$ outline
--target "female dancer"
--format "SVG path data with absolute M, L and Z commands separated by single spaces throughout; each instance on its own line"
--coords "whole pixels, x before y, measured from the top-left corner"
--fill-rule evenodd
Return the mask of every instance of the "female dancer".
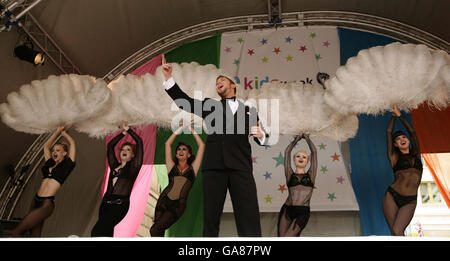
M 288 145 L 285 151 L 285 168 L 286 182 L 288 187 L 289 193 L 285 203 L 280 210 L 278 221 L 278 236 L 299 236 L 302 230 L 305 228 L 310 216 L 310 201 L 313 191 L 317 170 L 317 151 L 313 143 L 310 139 L 308 134 L 304 134 L 300 135 L 297 135 L 293 141 Z M 296 168 L 295 173 L 291 167 L 291 151 L 301 138 L 305 138 L 311 152 L 311 157 L 304 151 L 299 151 L 294 154 L 294 163 Z M 305 172 L 305 168 L 309 161 L 311 163 L 310 168 Z
M 62 126 L 57 128 L 57 129 L 47 141 L 43 147 L 45 162 L 42 168 L 43 179 L 39 189 L 34 199 L 32 210 L 28 213 L 17 227 L 12 231 L 11 236 L 16 237 L 21 236 L 25 231 L 30 230 L 30 237 L 40 237 L 44 222 L 52 213 L 55 207 L 54 201 L 56 193 L 58 192 L 64 182 L 75 167 L 76 148 L 75 143 L 71 136 L 69 136 Z M 58 142 L 52 145 L 60 134 L 69 142 L 69 147 L 66 143 Z
M 191 146 L 181 142 L 179 142 L 176 148 L 175 156 L 172 160 L 172 144 L 177 136 L 185 126 L 182 126 L 174 132 L 165 143 L 165 151 L 166 167 L 168 171 L 169 181 L 168 186 L 164 189 L 159 198 L 155 210 L 155 214 L 154 223 L 150 230 L 151 237 L 163 237 L 166 229 L 176 222 L 183 213 L 186 207 L 187 197 L 199 170 L 202 161 L 205 145 L 197 133 L 189 126 L 198 146 L 197 155 L 193 155 Z
M 387 139 L 388 157 L 394 172 L 394 182 L 388 188 L 384 196 L 382 204 L 385 217 L 392 234 L 396 236 L 403 236 L 405 229 L 411 220 L 415 211 L 417 200 L 417 191 L 421 181 L 422 171 L 422 165 L 418 140 L 414 130 L 407 120 L 403 118 L 397 106 L 393 106 L 392 117 L 387 128 Z M 407 129 L 409 133 L 411 142 L 403 131 L 397 131 L 393 135 L 392 133 L 396 118 L 400 119 Z
M 110 173 L 107 185 L 107 189 L 99 209 L 99 218 L 97 222 L 94 226 L 91 232 L 92 237 L 104 236 L 113 237 L 114 231 L 114 227 L 124 218 L 128 211 L 129 207 L 129 199 L 133 185 L 138 175 L 143 162 L 143 144 L 142 139 L 126 124 L 122 124 L 123 132 L 120 133 L 110 141 L 107 146 L 107 156 L 110 169 Z M 117 144 L 128 132 L 137 144 L 126 142 L 121 145 L 119 152 L 119 157 L 120 161 L 116 158 L 115 149 L 114 149 Z

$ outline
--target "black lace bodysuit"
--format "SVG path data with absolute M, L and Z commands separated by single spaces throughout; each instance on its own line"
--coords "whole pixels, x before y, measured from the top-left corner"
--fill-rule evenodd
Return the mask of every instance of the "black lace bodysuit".
M 169 185 L 164 189 L 159 198 L 155 210 L 154 223 L 150 230 L 151 236 L 157 236 L 161 237 L 164 236 L 165 230 L 177 221 L 184 212 L 186 207 L 187 199 L 189 193 L 195 180 L 195 174 L 192 166 L 190 166 L 182 174 L 176 165 L 170 170 L 168 175 L 169 179 Z
M 314 188 L 314 184 L 313 184 L 310 176 L 309 171 L 305 174 L 297 174 L 291 175 L 291 177 L 288 183 L 287 184 L 288 188 L 294 187 L 300 185 L 308 187 Z
M 127 162 L 125 166 L 117 171 L 115 170 L 120 164 L 116 157 L 116 154 L 114 149 L 117 144 L 125 135 L 122 133 L 119 134 L 110 141 L 107 146 L 107 154 L 108 162 L 110 169 L 110 174 L 109 176 L 106 194 L 109 194 L 125 196 L 130 196 L 132 188 L 137 177 L 143 162 L 143 143 L 141 138 L 130 128 L 128 132 L 136 142 L 136 148 L 134 153 L 134 157 L 131 161 Z M 114 182 L 112 181 L 116 178 L 118 179 Z
M 310 167 L 306 173 L 302 174 L 298 174 L 294 172 L 291 166 L 291 152 L 296 143 L 301 139 L 298 135 L 287 147 L 285 151 L 285 170 L 286 182 L 289 190 L 289 194 L 279 213 L 278 222 L 278 236 L 299 236 L 301 232 L 305 227 L 310 217 L 310 208 L 309 206 L 313 191 L 315 179 L 317 171 L 317 149 L 307 135 L 305 138 L 311 151 L 310 162 Z
M 395 179 L 393 184 L 387 189 L 392 195 L 398 207 L 400 207 L 416 199 L 415 195 L 420 184 L 423 167 L 421 160 L 420 149 L 418 139 L 413 128 L 407 120 L 403 116 L 398 117 L 392 116 L 387 128 L 387 143 L 388 157 L 394 172 Z M 404 154 L 394 147 L 394 139 L 392 135 L 393 130 L 396 118 L 399 118 L 406 128 L 410 137 L 410 149 L 408 154 Z
M 294 140 L 291 144 L 289 144 L 285 151 L 285 170 L 286 182 L 289 189 L 289 195 L 286 201 L 286 205 L 309 206 L 309 202 L 312 195 L 312 190 L 314 187 L 314 183 L 317 171 L 317 150 L 312 142 L 309 137 L 304 137 L 307 143 L 311 152 L 310 160 L 310 167 L 305 174 L 295 174 L 291 166 L 291 151 L 298 141 Z
M 165 199 L 158 203 L 156 208 L 164 203 L 166 209 L 170 211 L 178 218 L 183 213 L 186 206 L 186 202 L 188 194 L 195 180 L 195 174 L 192 165 L 186 170 L 182 174 L 176 165 L 171 170 L 168 175 L 169 179 L 169 183 L 167 187 L 162 191 L 160 198 Z

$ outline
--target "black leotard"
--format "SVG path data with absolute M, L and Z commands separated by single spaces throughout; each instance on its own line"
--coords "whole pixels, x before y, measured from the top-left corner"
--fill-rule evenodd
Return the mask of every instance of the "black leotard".
M 314 186 L 317 170 L 317 150 L 310 138 L 306 135 L 305 139 L 308 145 L 311 152 L 310 161 L 311 165 L 306 174 L 296 174 L 291 166 L 291 152 L 295 145 L 302 138 L 295 139 L 286 147 L 285 152 L 285 160 L 284 165 L 286 181 L 288 187 L 293 187 L 298 185 L 302 185 L 311 187 L 315 187 Z M 296 176 L 302 176 L 301 180 Z
M 91 234 L 92 237 L 103 236 L 113 237 L 114 233 L 114 227 L 125 217 L 128 212 L 130 203 L 129 200 L 130 194 L 143 162 L 143 143 L 140 137 L 131 128 L 127 131 L 136 142 L 136 148 L 134 153 L 134 157 L 131 161 L 127 162 L 125 166 L 117 171 L 115 170 L 120 164 L 116 157 L 115 151 L 114 149 L 117 144 L 125 135 L 122 133 L 119 134 L 110 141 L 107 146 L 107 151 L 108 163 L 111 170 L 108 181 L 107 190 L 103 198 L 99 211 L 99 219 L 92 229 Z M 113 180 L 114 178 L 117 178 L 114 184 Z
M 420 158 L 416 155 L 414 156 L 410 154 L 400 154 L 398 159 L 394 167 L 393 166 L 393 171 L 396 172 L 400 170 L 405 170 L 410 168 L 414 168 L 420 171 L 421 171 L 423 170 L 423 166 Z
M 111 171 L 109 177 L 106 194 L 123 195 L 130 195 L 132 188 L 137 177 L 143 162 L 143 143 L 141 138 L 130 128 L 127 132 L 132 136 L 136 143 L 136 148 L 134 153 L 134 157 L 131 161 L 127 162 L 125 166 L 117 171 L 115 170 L 120 164 L 116 157 L 115 151 L 114 149 L 117 144 L 125 135 L 122 132 L 115 137 L 108 143 L 107 148 L 108 163 Z M 113 184 L 113 178 L 117 178 L 116 182 Z
M 289 194 L 279 213 L 278 220 L 278 236 L 291 236 L 288 230 L 292 223 L 295 222 L 299 229 L 295 236 L 299 236 L 301 232 L 305 227 L 308 222 L 310 215 L 310 210 L 309 203 L 311 198 L 317 171 L 317 150 L 308 135 L 304 137 L 311 151 L 310 161 L 311 165 L 307 172 L 304 174 L 296 174 L 291 167 L 291 152 L 295 145 L 301 139 L 299 135 L 285 148 L 285 170 L 286 182 L 289 189 Z
M 171 195 L 178 195 L 177 197 L 173 198 L 168 197 L 172 200 L 186 199 L 195 179 L 195 174 L 193 169 L 191 165 L 184 173 L 181 173 L 177 167 L 178 166 L 174 166 L 171 170 L 168 175 L 169 179 L 169 184 L 165 190 L 163 191 L 162 196 L 170 194 Z M 177 176 L 186 178 L 185 179 L 183 184 L 176 184 L 179 186 L 175 187 L 174 188 L 175 182 L 175 177 L 178 177 Z
M 305 174 L 295 174 L 291 175 L 290 179 L 287 185 L 289 188 L 292 187 L 300 185 L 311 187 L 314 187 L 314 183 L 313 185 L 309 172 L 309 171 Z
M 405 118 L 401 116 L 397 117 L 392 116 L 387 128 L 387 140 L 388 158 L 394 171 L 403 170 L 410 168 L 415 168 L 422 171 L 422 164 L 420 158 L 420 149 L 418 139 L 413 128 Z M 410 136 L 410 140 L 411 146 L 409 154 L 404 154 L 395 149 L 394 140 L 392 136 L 392 132 L 394 127 L 395 121 L 398 117 L 399 118 L 406 128 Z
M 412 126 L 404 117 L 400 116 L 399 117 L 392 116 L 390 121 L 386 130 L 387 138 L 387 151 L 388 157 L 394 172 L 395 182 L 391 185 L 399 192 L 403 194 L 412 195 L 418 188 L 409 186 L 408 184 L 420 184 L 421 176 L 423 168 L 421 160 L 420 149 L 418 139 Z M 397 118 L 401 121 L 406 128 L 409 134 L 410 145 L 409 153 L 407 154 L 402 153 L 399 149 L 394 146 L 394 138 L 392 134 L 395 122 Z
M 49 158 L 44 164 L 42 168 L 43 179 L 48 178 L 54 179 L 62 185 L 76 165 L 75 162 L 72 161 L 70 157 L 67 157 L 61 161 L 58 165 L 56 165 L 55 167 L 56 162 L 53 158 Z M 54 166 L 55 166 L 52 170 L 50 174 L 49 169 Z
M 182 173 L 181 173 L 176 165 L 170 170 L 168 175 L 169 179 L 169 185 L 164 189 L 159 198 L 156 205 L 154 223 L 150 230 L 151 236 L 157 236 L 161 237 L 164 236 L 164 231 L 177 221 L 182 214 L 183 214 L 186 207 L 187 199 L 190 190 L 195 180 L 195 174 L 191 165 L 190 167 Z

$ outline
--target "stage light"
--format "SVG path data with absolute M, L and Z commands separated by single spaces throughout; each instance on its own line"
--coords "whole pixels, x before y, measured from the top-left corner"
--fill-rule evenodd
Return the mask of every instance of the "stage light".
M 31 47 L 31 48 L 24 44 L 25 45 L 21 45 L 14 48 L 14 52 L 15 56 L 22 60 L 27 61 L 35 65 L 39 65 L 44 63 L 45 59 L 44 54 L 35 50 Z

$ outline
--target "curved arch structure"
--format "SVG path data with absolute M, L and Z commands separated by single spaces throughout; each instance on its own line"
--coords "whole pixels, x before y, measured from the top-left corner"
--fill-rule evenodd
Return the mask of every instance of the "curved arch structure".
M 337 26 L 351 29 L 355 29 L 388 36 L 409 43 L 424 44 L 433 49 L 439 49 L 449 52 L 450 46 L 448 42 L 420 29 L 389 19 L 371 15 L 350 12 L 332 11 L 308 11 L 282 14 L 282 22 L 275 26 L 280 27 L 323 26 Z M 267 14 L 262 15 L 242 16 L 216 20 L 192 26 L 170 34 L 144 47 L 119 64 L 102 78 L 108 82 L 112 81 L 120 75 L 129 73 L 143 65 L 147 61 L 162 53 L 166 52 L 184 44 L 212 36 L 219 33 L 252 30 L 256 29 L 273 28 L 275 25 L 269 23 Z M 16 167 L 14 177 L 9 178 L 0 192 L 0 219 L 10 219 L 19 198 L 29 179 L 42 162 L 41 148 L 50 135 L 42 133 L 24 155 Z M 27 171 L 22 170 L 28 165 Z
M 371 15 L 350 12 L 332 11 L 309 11 L 305 12 L 287 13 L 282 15 L 282 23 L 277 25 L 278 27 L 313 26 L 337 26 L 351 29 L 355 29 L 388 36 L 405 42 L 419 44 L 424 44 L 434 49 L 440 49 L 448 52 L 450 48 L 449 43 L 429 33 L 414 27 L 389 19 Z M 185 43 L 205 38 L 219 33 L 269 28 L 273 28 L 275 26 L 269 23 L 267 15 L 254 15 L 252 16 L 242 16 L 216 20 L 200 24 L 183 29 L 168 35 L 148 45 L 135 53 L 115 67 L 107 74 L 102 78 L 107 81 L 111 81 L 120 75 L 129 73 L 142 65 L 147 61 L 160 54 L 173 49 Z

